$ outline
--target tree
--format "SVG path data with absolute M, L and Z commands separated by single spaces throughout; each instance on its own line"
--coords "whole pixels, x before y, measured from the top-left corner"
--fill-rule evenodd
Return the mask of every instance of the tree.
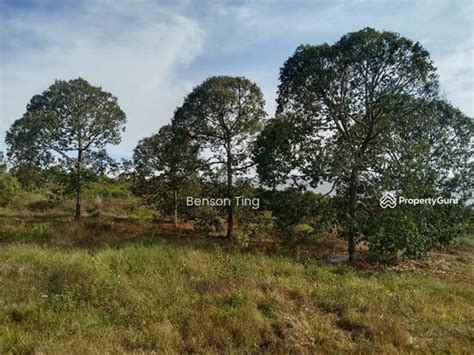
M 232 203 L 227 206 L 227 237 L 232 238 L 233 223 L 233 210 L 234 186 L 236 179 L 244 177 L 254 164 L 251 158 L 250 147 L 262 126 L 265 116 L 263 95 L 256 84 L 243 77 L 218 76 L 209 78 L 197 87 L 186 97 L 183 105 L 177 110 L 173 119 L 173 125 L 181 128 L 199 145 L 201 153 L 207 156 L 205 166 L 215 170 L 220 168 L 224 173 L 225 195 Z
M 392 118 L 392 126 L 389 130 L 390 134 L 386 139 L 385 160 L 375 167 L 371 194 L 381 196 L 384 191 L 393 191 L 404 197 L 457 199 L 459 203 L 450 205 L 430 205 L 408 206 L 400 205 L 395 209 L 387 209 L 373 208 L 363 224 L 366 228 L 365 233 L 373 250 L 383 254 L 403 253 L 411 257 L 420 257 L 437 244 L 445 245 L 465 230 L 470 216 L 474 181 L 473 174 L 471 141 L 474 134 L 474 120 L 443 100 L 437 99 L 430 101 L 406 98 L 406 107 L 413 110 L 409 117 L 397 116 Z
M 7 169 L 7 166 L 4 154 L 1 150 L 0 153 L 0 174 L 6 173 Z
M 98 87 L 90 85 L 86 80 L 80 78 L 68 81 L 58 80 L 41 94 L 33 96 L 24 115 L 13 123 L 6 136 L 6 142 L 8 146 L 8 156 L 14 166 L 31 165 L 43 169 L 53 166 L 59 166 L 66 174 L 75 191 L 76 197 L 76 205 L 75 218 L 79 219 L 81 215 L 81 194 L 83 183 L 99 172 L 103 172 L 108 158 L 105 149 L 106 144 L 119 144 L 126 119 L 124 112 L 120 109 L 116 97 Z
M 133 160 L 136 177 L 142 182 L 149 182 L 158 177 L 173 191 L 173 198 L 174 220 L 176 226 L 178 223 L 178 191 L 191 181 L 197 169 L 199 161 L 197 157 L 198 147 L 192 145 L 187 136 L 180 133 L 170 125 L 165 125 L 155 134 L 140 141 L 134 151 Z
M 262 181 L 274 180 L 286 181 L 289 175 L 293 180 L 315 187 L 323 181 L 331 182 L 338 195 L 343 199 L 345 206 L 344 233 L 348 238 L 349 261 L 354 260 L 357 231 L 357 215 L 360 204 L 360 197 L 370 183 L 373 170 L 386 156 L 385 148 L 392 124 L 393 117 L 409 117 L 413 108 L 407 108 L 405 101 L 406 97 L 429 99 L 436 95 L 438 83 L 435 69 L 427 51 L 419 44 L 391 32 L 381 32 L 367 28 L 360 31 L 345 35 L 333 45 L 300 45 L 281 69 L 276 122 L 268 126 L 274 129 L 275 125 L 287 125 L 291 130 L 284 149 L 275 149 L 262 149 L 262 144 L 257 145 L 256 160 L 264 163 L 260 169 Z M 277 175 L 267 173 L 279 169 L 278 161 L 287 161 Z M 274 141 L 284 140 L 281 136 Z
M 385 160 L 375 168 L 380 180 L 379 186 L 386 190 L 395 190 L 407 196 L 421 196 L 435 193 L 447 196 L 456 197 L 466 202 L 472 198 L 474 180 L 472 178 L 472 147 L 471 143 L 474 133 L 474 121 L 452 105 L 441 99 L 435 99 L 430 101 L 406 98 L 405 105 L 411 113 L 409 116 L 397 116 L 393 117 L 389 136 L 386 141 L 386 153 Z
M 256 170 L 261 182 L 275 190 L 279 184 L 286 183 L 288 179 L 292 179 L 294 184 L 300 187 L 298 176 L 290 174 L 294 171 L 295 162 L 293 154 L 293 142 L 297 141 L 295 134 L 294 125 L 286 119 L 282 119 L 277 117 L 269 120 L 259 135 L 253 147 L 253 158 L 256 163 Z

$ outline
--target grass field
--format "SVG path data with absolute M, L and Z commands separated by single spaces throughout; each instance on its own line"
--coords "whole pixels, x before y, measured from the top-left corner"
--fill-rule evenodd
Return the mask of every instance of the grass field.
M 0 353 L 32 353 L 164 352 L 169 353 L 195 352 L 300 353 L 404 353 L 409 352 L 470 353 L 474 345 L 474 327 L 473 250 L 469 240 L 460 247 L 432 255 L 431 261 L 390 268 L 374 267 L 366 268 L 327 264 L 310 258 L 278 253 L 274 249 L 243 251 L 214 240 L 152 225 L 99 223 L 89 228 L 71 223 L 8 223 L 0 221 Z

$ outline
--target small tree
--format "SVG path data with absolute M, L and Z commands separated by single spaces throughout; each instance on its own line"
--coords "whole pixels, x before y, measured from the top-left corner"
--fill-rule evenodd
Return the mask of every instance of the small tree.
M 185 185 L 189 183 L 196 174 L 198 163 L 197 155 L 198 151 L 197 147 L 192 145 L 187 136 L 180 133 L 170 125 L 165 125 L 155 134 L 140 141 L 134 151 L 133 160 L 136 178 L 143 182 L 152 181 L 158 177 L 173 191 L 174 221 L 176 226 L 178 223 L 178 196 L 179 192 Z M 156 188 L 156 186 L 151 186 L 151 188 Z
M 103 170 L 108 157 L 104 148 L 108 144 L 119 144 L 126 119 L 125 115 L 118 105 L 116 97 L 98 87 L 93 86 L 83 79 L 78 79 L 67 81 L 58 80 L 40 95 L 35 95 L 27 106 L 27 110 L 23 117 L 15 121 L 6 135 L 6 142 L 8 146 L 8 155 L 14 166 L 33 165 L 42 169 L 57 165 L 66 173 L 75 190 L 76 198 L 76 205 L 75 218 L 79 219 L 81 215 L 81 193 L 83 183 L 91 178 L 98 172 Z
M 234 197 L 234 185 L 237 178 L 244 176 L 254 164 L 251 158 L 251 145 L 261 128 L 265 116 L 263 95 L 256 84 L 243 77 L 218 76 L 209 78 L 195 88 L 185 99 L 183 106 L 177 110 L 173 119 L 173 125 L 182 129 L 199 145 L 201 153 L 207 154 L 206 167 L 219 168 L 223 170 L 225 175 L 225 194 L 231 201 Z M 231 239 L 233 227 L 233 207 L 231 203 L 227 208 L 227 237 Z

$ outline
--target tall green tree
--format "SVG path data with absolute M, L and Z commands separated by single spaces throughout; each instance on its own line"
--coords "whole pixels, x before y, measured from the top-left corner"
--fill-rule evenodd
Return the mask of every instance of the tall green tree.
M 235 179 L 244 177 L 254 165 L 251 155 L 251 146 L 262 127 L 265 116 L 263 95 L 256 84 L 243 77 L 216 76 L 209 78 L 195 88 L 186 98 L 182 106 L 177 110 L 173 119 L 173 125 L 182 129 L 197 143 L 205 160 L 204 166 L 213 169 L 219 169 L 224 172 L 225 197 L 229 198 L 233 204 Z M 231 239 L 234 222 L 232 203 L 227 208 L 227 237 Z
M 277 117 L 269 127 L 275 136 L 271 145 L 274 149 L 265 148 L 263 144 L 271 132 L 266 131 L 256 149 L 256 159 L 262 164 L 259 168 L 262 180 L 273 183 L 287 181 L 289 176 L 294 180 L 314 187 L 323 181 L 331 181 L 338 195 L 344 200 L 345 211 L 344 232 L 348 239 L 348 250 L 350 262 L 354 260 L 357 232 L 357 216 L 360 205 L 360 198 L 370 181 L 373 167 L 385 159 L 386 138 L 390 133 L 393 117 L 409 117 L 413 108 L 407 108 L 406 97 L 429 99 L 436 95 L 438 86 L 436 71 L 427 51 L 419 44 L 391 32 L 379 32 L 370 28 L 345 35 L 333 45 L 300 45 L 280 70 Z M 287 138 L 279 136 L 274 128 L 286 125 L 291 132 Z
M 66 174 L 74 188 L 76 197 L 75 219 L 79 219 L 81 215 L 81 193 L 83 184 L 97 173 L 103 170 L 108 159 L 105 149 L 106 144 L 119 144 L 126 120 L 126 116 L 119 106 L 116 97 L 98 87 L 90 85 L 86 80 L 80 78 L 68 81 L 58 80 L 41 94 L 34 96 L 29 103 L 25 114 L 13 123 L 6 136 L 6 142 L 8 146 L 8 156 L 14 166 L 33 165 L 42 169 L 46 169 L 52 166 L 59 166 Z
M 156 194 L 157 191 L 148 191 L 151 189 L 155 190 L 158 187 L 152 182 L 158 179 L 168 187 L 172 191 L 173 197 L 173 212 L 175 225 L 178 225 L 178 203 L 180 190 L 192 181 L 195 176 L 199 165 L 198 154 L 198 147 L 192 144 L 187 135 L 181 133 L 176 129 L 170 125 L 166 125 L 160 128 L 159 132 L 141 140 L 138 144 L 134 151 L 133 160 L 133 165 L 135 169 L 135 175 L 141 185 L 146 187 L 147 193 Z

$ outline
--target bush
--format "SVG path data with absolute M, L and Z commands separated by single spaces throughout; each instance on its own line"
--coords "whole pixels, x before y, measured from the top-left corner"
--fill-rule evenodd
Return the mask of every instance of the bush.
M 21 187 L 17 180 L 12 176 L 8 174 L 0 174 L 0 207 L 4 207 L 17 195 L 21 192 Z
M 412 218 L 417 225 L 419 231 L 433 241 L 433 246 L 435 244 L 444 246 L 449 244 L 456 238 L 467 233 L 469 229 L 469 221 L 472 217 L 472 207 L 460 204 L 458 205 L 451 205 L 434 206 L 431 209 L 428 205 L 423 208 L 417 208 L 416 213 Z
M 225 234 L 225 224 L 224 220 L 220 216 L 219 211 L 217 208 L 209 206 L 201 206 L 196 208 L 194 214 L 194 225 L 197 230 L 207 233 L 215 232 L 219 234 Z
M 394 216 L 388 215 L 378 221 L 378 227 L 373 237 L 369 238 L 370 244 L 370 250 L 377 253 L 381 256 L 389 256 L 393 258 L 399 255 L 404 255 L 413 258 L 419 258 L 425 255 L 432 247 L 432 241 L 426 236 L 420 233 L 416 225 L 412 220 L 405 216 Z
M 299 237 L 305 239 L 309 238 L 315 235 L 315 229 L 312 225 L 306 224 L 297 224 L 293 229 L 294 234 Z
M 316 221 L 321 213 L 321 209 L 323 205 L 321 195 L 309 191 L 303 192 L 293 188 L 289 188 L 283 191 L 263 191 L 261 194 L 263 202 L 261 208 L 265 210 L 270 210 L 276 219 L 276 223 L 279 228 L 286 231 L 291 230 L 295 226 L 302 223 L 312 223 Z
M 417 206 L 399 206 L 395 209 L 379 211 L 379 213 L 365 216 L 366 220 L 359 221 L 359 225 L 363 226 L 360 231 L 368 243 L 371 250 L 384 258 L 388 256 L 392 259 L 401 255 L 417 259 L 423 257 L 435 246 L 445 246 L 451 243 L 457 237 L 467 233 L 469 224 L 469 218 L 472 212 L 470 206 L 459 205 Z
M 35 212 L 39 212 L 52 209 L 57 206 L 58 203 L 52 200 L 48 200 L 42 199 L 43 200 L 38 200 L 30 202 L 27 206 L 29 210 Z

